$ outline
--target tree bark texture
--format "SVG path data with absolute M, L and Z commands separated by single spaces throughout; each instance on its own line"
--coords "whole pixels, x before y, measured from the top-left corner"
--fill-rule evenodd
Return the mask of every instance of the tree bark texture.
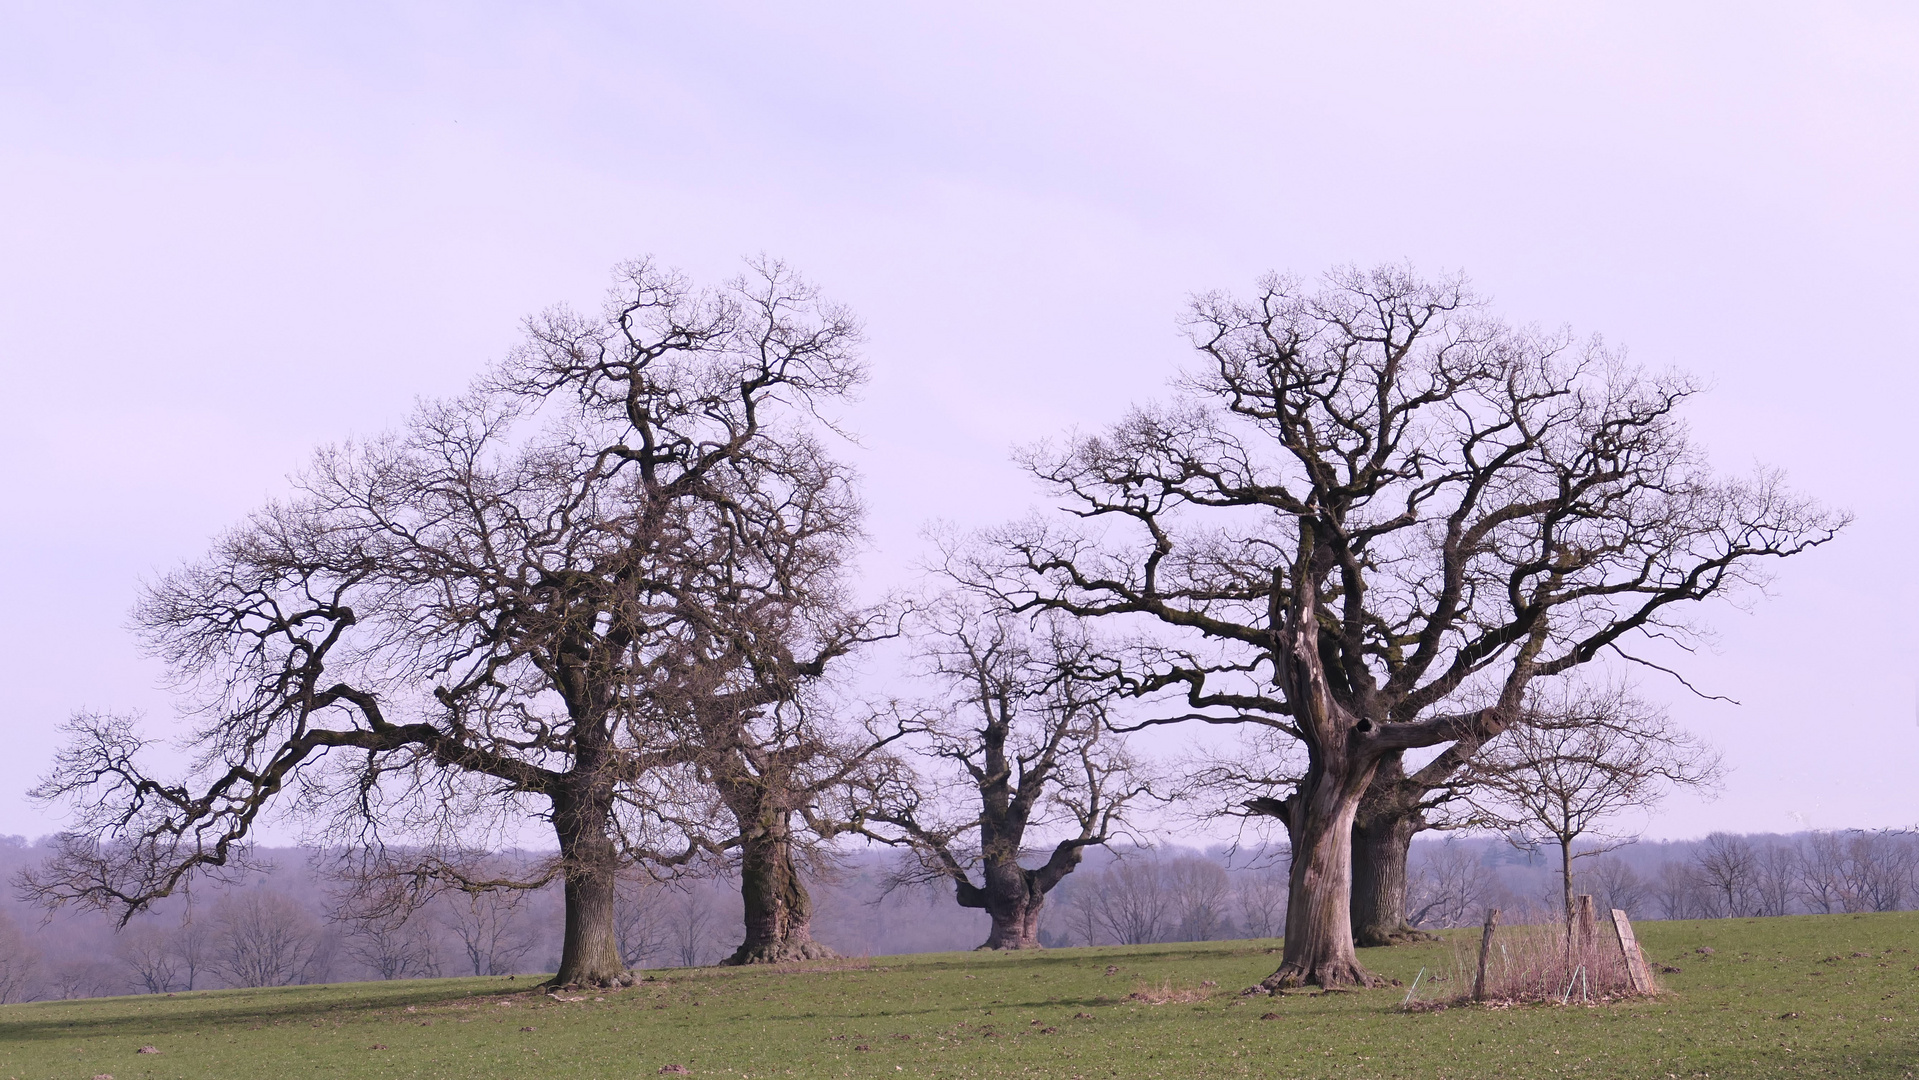
M 553 819 L 562 855 L 565 911 L 561 961 L 552 985 L 607 986 L 630 984 L 633 980 L 618 950 L 614 902 L 619 853 L 609 831 L 613 795 L 611 783 L 589 778 L 553 795 Z
M 745 934 L 743 943 L 723 963 L 729 966 L 833 958 L 839 954 L 810 937 L 812 904 L 795 860 L 790 822 L 775 813 L 742 836 L 740 860 Z
M 1365 947 L 1389 946 L 1428 939 L 1432 936 L 1412 927 L 1406 920 L 1409 848 L 1419 825 L 1416 816 L 1386 815 L 1369 819 L 1364 814 L 1362 802 L 1361 816 L 1356 820 L 1353 833 L 1353 890 L 1351 900 L 1351 918 L 1356 946 Z
M 984 886 L 976 886 L 964 881 L 958 883 L 958 900 L 961 906 L 984 909 L 991 920 L 989 935 L 978 949 L 1036 949 L 1041 947 L 1038 936 L 1041 912 L 1049 885 L 1047 869 L 1029 871 L 1010 860 L 991 860 L 984 866 Z
M 1408 863 L 1411 840 L 1426 824 L 1420 801 L 1426 790 L 1404 774 L 1402 753 L 1394 752 L 1383 757 L 1361 802 L 1354 824 L 1352 847 L 1353 887 L 1351 901 L 1351 920 L 1357 947 L 1375 947 L 1430 940 L 1432 936 L 1412 927 L 1407 920 Z

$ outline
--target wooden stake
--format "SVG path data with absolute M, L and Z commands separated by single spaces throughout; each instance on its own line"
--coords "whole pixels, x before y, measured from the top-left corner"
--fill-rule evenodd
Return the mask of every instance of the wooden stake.
M 1489 909 L 1484 926 L 1478 959 L 1477 971 L 1473 991 L 1473 1000 L 1478 1001 L 1484 1000 L 1487 967 L 1490 949 L 1498 922 L 1499 909 Z
M 1577 941 L 1582 961 L 1590 965 L 1597 938 L 1595 908 L 1593 897 L 1589 895 L 1580 895 L 1575 898 L 1576 906 Z
M 1635 992 L 1649 995 L 1655 991 L 1650 970 L 1637 941 L 1628 916 L 1623 910 L 1612 909 L 1612 917 L 1617 937 L 1626 962 L 1629 978 Z

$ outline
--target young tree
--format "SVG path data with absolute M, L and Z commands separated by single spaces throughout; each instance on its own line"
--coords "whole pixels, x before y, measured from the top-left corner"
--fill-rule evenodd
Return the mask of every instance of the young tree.
M 1069 505 L 1066 523 L 1040 518 L 993 533 L 979 549 L 954 553 L 959 570 L 1021 611 L 1049 610 L 1158 628 L 1159 639 L 1127 674 L 1136 694 L 1175 693 L 1184 699 L 1164 720 L 1272 726 L 1304 745 L 1305 773 L 1289 797 L 1258 803 L 1286 824 L 1293 848 L 1293 878 L 1283 962 L 1265 985 L 1376 983 L 1355 955 L 1351 922 L 1352 824 L 1382 759 L 1410 748 L 1488 741 L 1518 720 L 1532 680 L 1567 673 L 1607 651 L 1629 655 L 1635 641 L 1692 635 L 1680 609 L 1752 581 L 1762 560 L 1792 555 L 1831 538 L 1843 520 L 1789 494 L 1775 475 L 1735 481 L 1711 473 L 1675 414 L 1695 390 L 1684 378 L 1644 375 L 1598 345 L 1510 327 L 1492 318 L 1461 281 L 1424 282 L 1401 270 L 1334 272 L 1320 291 L 1269 277 L 1251 302 L 1210 295 L 1196 301 L 1187 324 L 1203 360 L 1171 405 L 1139 409 L 1107 432 L 1032 450 L 1024 463 Z
M 1606 687 L 1563 686 L 1535 694 L 1525 719 L 1479 753 L 1472 762 L 1472 801 L 1484 818 L 1509 829 L 1508 836 L 1526 844 L 1553 842 L 1560 855 L 1562 911 L 1570 927 L 1573 918 L 1574 862 L 1594 857 L 1634 840 L 1638 834 L 1610 831 L 1603 824 L 1625 812 L 1651 809 L 1671 785 L 1698 787 L 1718 782 L 1718 759 L 1685 733 L 1673 730 L 1664 712 L 1633 698 L 1622 685 Z M 1584 850 L 1574 851 L 1575 843 L 1584 840 Z
M 621 267 L 615 292 L 598 318 L 558 310 L 529 322 L 527 344 L 464 397 L 423 405 L 401 434 L 320 452 L 289 500 L 269 505 L 219 542 L 206 560 L 166 576 L 147 592 L 135 616 L 150 645 L 171 667 L 197 717 L 191 738 L 204 768 L 184 782 L 159 780 L 142 763 L 145 738 L 129 718 L 81 716 L 39 795 L 75 803 L 80 825 L 28 887 L 42 898 L 138 910 L 198 872 L 236 860 L 259 815 L 291 787 L 337 836 L 372 845 L 396 831 L 430 852 L 481 845 L 515 814 L 551 821 L 560 857 L 522 881 L 472 883 L 447 859 L 423 858 L 407 878 L 420 888 L 531 887 L 558 878 L 567 898 L 558 982 L 604 984 L 627 980 L 614 929 L 615 877 L 625 859 L 693 856 L 651 848 L 641 781 L 687 758 L 640 705 L 650 665 L 694 637 L 751 633 L 712 623 L 750 593 L 790 607 L 838 599 L 838 569 L 859 519 L 850 476 L 811 435 L 816 410 L 842 397 L 861 379 L 853 320 L 775 262 L 717 290 L 702 291 L 646 262 Z M 780 685 L 798 685 L 821 656 L 796 656 Z
M 947 699 L 926 709 L 926 755 L 950 768 L 931 788 L 913 777 L 887 786 L 868 820 L 897 831 L 863 830 L 880 842 L 909 844 L 918 866 L 901 881 L 950 881 L 961 907 L 985 909 L 992 922 L 984 949 L 1037 949 L 1040 914 L 1048 894 L 1078 867 L 1087 848 L 1108 843 L 1132 803 L 1150 790 L 1119 738 L 1106 730 L 1106 708 L 1112 692 L 1096 680 L 1097 645 L 1068 619 L 1042 617 L 1029 633 L 1012 618 L 951 601 L 929 613 L 935 630 L 922 655 L 928 674 L 949 690 Z M 1034 840 L 1050 831 L 1058 835 L 1040 866 L 1029 868 L 1020 863 Z

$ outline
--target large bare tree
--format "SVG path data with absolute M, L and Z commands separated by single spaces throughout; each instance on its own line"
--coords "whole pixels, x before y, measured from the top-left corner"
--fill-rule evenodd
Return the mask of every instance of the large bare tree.
M 1710 470 L 1676 413 L 1696 389 L 1683 377 L 1642 373 L 1599 344 L 1512 327 L 1492 317 L 1461 280 L 1425 281 L 1402 269 L 1333 272 L 1320 289 L 1272 276 L 1249 301 L 1216 294 L 1196 300 L 1186 324 L 1201 358 L 1170 403 L 1138 409 L 1107 431 L 1032 449 L 1024 464 L 1065 503 L 1065 513 L 1001 529 L 959 559 L 962 572 L 1022 610 L 1052 610 L 1131 624 L 1153 639 L 1131 676 L 1135 693 L 1178 693 L 1184 702 L 1163 719 L 1269 726 L 1300 742 L 1307 761 L 1289 796 L 1259 805 L 1285 823 L 1292 843 L 1292 884 L 1283 963 L 1264 985 L 1374 983 L 1354 952 L 1350 904 L 1353 819 L 1382 760 L 1413 748 L 1488 741 L 1517 720 L 1533 679 L 1565 673 L 1609 651 L 1653 663 L 1634 643 L 1694 637 L 1686 610 L 1754 579 L 1761 563 L 1829 540 L 1843 520 L 1789 493 L 1775 475 L 1730 479 Z
M 961 907 L 984 909 L 992 921 L 983 949 L 1038 949 L 1040 917 L 1047 895 L 1080 864 L 1088 847 L 1106 844 L 1123 824 L 1128 807 L 1150 792 L 1150 784 L 1117 735 L 1105 729 L 1112 692 L 1097 644 L 1067 618 L 1042 617 L 1029 629 L 1021 619 L 950 597 L 927 612 L 931 629 L 922 651 L 927 673 L 948 691 L 944 700 L 927 705 L 926 757 L 947 767 L 948 775 L 888 786 L 867 816 L 869 837 L 909 846 L 917 857 L 915 869 L 898 880 L 951 882 Z M 1022 864 L 1032 844 L 1049 831 L 1057 836 L 1034 868 Z
M 149 773 L 143 732 L 128 717 L 80 716 L 40 795 L 73 801 L 79 825 L 28 884 L 44 898 L 137 910 L 201 872 L 237 861 L 263 812 L 282 803 L 365 845 L 397 832 L 423 852 L 471 850 L 488 827 L 508 833 L 520 815 L 544 819 L 555 831 L 559 858 L 508 880 L 472 880 L 455 859 L 417 858 L 408 881 L 470 890 L 564 882 L 566 916 L 558 982 L 605 984 L 629 978 L 617 948 L 614 883 L 623 860 L 691 858 L 693 850 L 661 851 L 641 781 L 688 758 L 645 699 L 653 663 L 690 642 L 753 633 L 724 621 L 747 597 L 786 610 L 844 604 L 841 571 L 857 537 L 859 510 L 850 474 L 821 447 L 819 414 L 861 379 L 853 320 L 778 263 L 763 263 L 722 288 L 701 290 L 643 261 L 623 267 L 605 309 L 593 316 L 560 309 L 529 321 L 526 344 L 464 397 L 425 404 L 400 434 L 321 451 L 287 500 L 270 504 L 222 539 L 206 559 L 163 577 L 139 602 L 136 619 L 152 648 L 171 666 L 188 710 L 196 767 L 182 780 Z M 770 685 L 800 686 L 824 658 L 772 653 L 761 659 L 794 666 Z

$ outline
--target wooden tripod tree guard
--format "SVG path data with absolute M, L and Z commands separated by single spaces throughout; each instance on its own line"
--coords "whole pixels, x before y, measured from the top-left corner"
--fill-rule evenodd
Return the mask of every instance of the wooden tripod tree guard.
M 1650 970 L 1637 941 L 1628 916 L 1623 910 L 1612 909 L 1612 918 L 1618 941 L 1625 959 L 1629 978 L 1635 993 L 1651 995 L 1655 991 Z
M 1483 929 L 1473 990 L 1473 1000 L 1478 1001 L 1484 1000 L 1487 967 L 1491 945 L 1498 922 L 1499 909 L 1489 909 Z

